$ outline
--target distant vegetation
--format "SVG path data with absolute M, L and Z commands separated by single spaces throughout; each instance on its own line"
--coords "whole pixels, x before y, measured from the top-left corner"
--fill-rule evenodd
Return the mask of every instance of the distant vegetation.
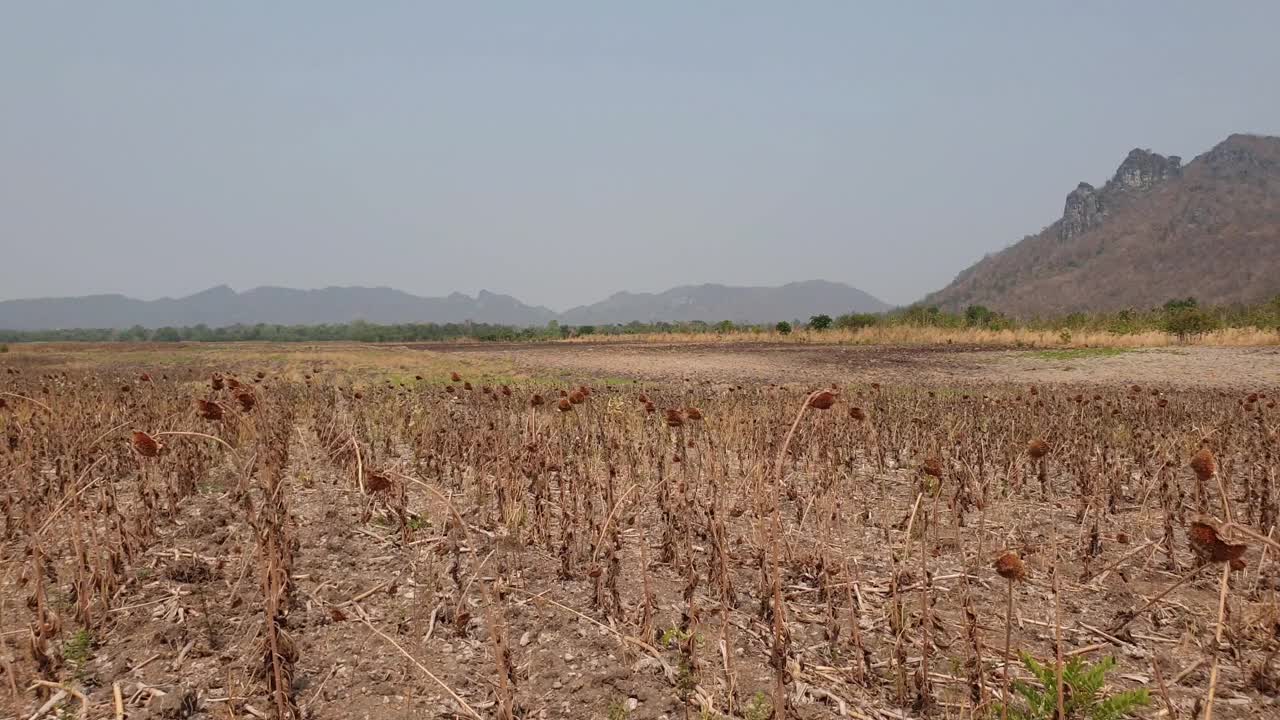
M 611 339 L 627 336 L 657 335 L 754 336 L 787 336 L 796 331 L 844 331 L 844 335 L 873 329 L 1050 333 L 1061 344 L 1068 345 L 1084 336 L 1110 335 L 1119 338 L 1160 333 L 1182 342 L 1217 330 L 1244 329 L 1280 333 L 1280 295 L 1265 304 L 1204 307 L 1193 298 L 1173 299 L 1160 308 L 1099 313 L 1074 313 L 1059 318 L 1018 320 L 977 304 L 960 313 L 947 312 L 935 307 L 918 305 L 886 313 L 850 313 L 834 318 L 824 314 L 813 315 L 807 323 L 797 320 L 768 325 L 695 322 L 566 326 L 554 322 L 531 328 L 475 323 L 376 324 L 364 322 L 316 325 L 282 325 L 260 324 L 211 328 L 207 326 L 113 329 L 80 329 L 33 331 L 0 331 L 0 343 L 39 342 L 303 342 L 334 341 L 365 342 L 424 342 L 462 340 L 491 341 L 542 341 L 571 338 Z

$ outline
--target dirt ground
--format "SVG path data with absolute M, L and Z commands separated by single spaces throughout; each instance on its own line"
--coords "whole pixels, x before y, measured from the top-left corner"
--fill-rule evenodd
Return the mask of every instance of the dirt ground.
M 257 420 L 266 408 L 293 407 L 285 485 L 291 553 L 289 608 L 280 622 L 295 651 L 290 687 L 302 719 L 465 717 L 445 687 L 487 720 L 500 718 L 495 627 L 510 653 L 522 720 L 675 720 L 698 717 L 762 720 L 773 684 L 770 596 L 761 579 L 767 544 L 755 508 L 754 471 L 774 457 L 803 392 L 768 385 L 845 383 L 840 407 L 803 418 L 783 477 L 781 592 L 793 645 L 786 665 L 797 719 L 971 718 L 972 695 L 996 697 L 1005 646 L 1006 584 L 990 565 L 1007 548 L 1024 557 L 1030 576 L 1016 585 L 1010 648 L 1048 659 L 1060 641 L 1068 657 L 1117 658 L 1110 689 L 1153 691 L 1139 718 L 1199 717 L 1213 657 L 1221 659 L 1214 718 L 1279 717 L 1280 691 L 1272 661 L 1280 631 L 1276 553 L 1251 540 L 1245 572 L 1231 576 L 1225 641 L 1213 640 L 1219 602 L 1218 567 L 1182 580 L 1195 561 L 1184 522 L 1218 498 L 1197 495 L 1188 442 L 1209 427 L 1238 511 L 1262 528 L 1276 475 L 1274 395 L 1280 384 L 1280 349 L 1270 347 L 1058 352 L 960 347 L 471 343 L 421 346 L 257 348 L 179 349 L 171 359 L 146 346 L 131 354 L 25 356 L 0 383 L 9 398 L 10 455 L 0 455 L 0 501 L 0 655 L 0 717 L 116 717 L 114 690 L 128 720 L 273 717 L 261 638 L 265 609 L 258 520 L 265 502 L 255 464 L 271 422 Z M 28 514 L 49 559 L 46 600 L 66 625 L 48 644 L 58 685 L 84 693 L 42 712 L 32 654 L 32 541 L 18 521 Z M 528 526 L 499 522 L 488 479 L 546 467 L 551 540 L 537 541 Z M 104 540 L 91 556 L 109 558 L 127 537 L 135 547 L 100 593 L 99 619 L 86 631 L 76 619 L 80 522 Z M 255 416 L 221 395 L 232 419 L 220 425 L 198 420 L 190 402 L 210 395 L 206 365 L 220 361 L 249 381 L 263 400 Z M 598 395 L 571 412 L 529 410 L 528 396 L 556 377 L 644 381 L 600 383 Z M 371 467 L 429 479 L 402 485 L 411 534 L 364 489 Z M 163 432 L 170 451 L 150 465 L 127 450 L 131 428 Z M 83 467 L 63 490 L 45 437 L 84 438 L 65 452 Z M 642 392 L 661 408 L 698 407 L 706 416 L 676 432 L 638 401 Z M 1059 441 L 1043 479 L 1022 453 L 1032 432 Z M 937 707 L 914 707 L 911 696 L 924 677 L 934 685 Z M 604 541 L 611 519 L 617 530 L 616 566 L 598 560 Z M 1173 586 L 1172 593 L 1120 631 L 1114 623 Z M 719 539 L 702 511 L 668 515 L 667 507 L 719 508 Z M 489 393 L 510 371 L 521 379 L 511 400 Z M 464 541 L 448 525 L 446 493 L 465 519 Z M 721 551 L 730 605 L 709 573 Z M 1179 518 L 1169 542 L 1162 477 Z M 620 600 L 611 607 L 598 577 L 618 578 Z M 922 469 L 936 453 L 945 469 L 935 487 Z M 207 432 L 236 441 L 235 449 L 180 433 Z M 661 559 L 669 528 L 681 527 L 671 560 Z M 443 388 L 454 368 L 476 385 Z M 977 395 L 933 391 L 946 385 L 983 387 Z M 1253 402 L 1205 388 L 1265 393 Z M 561 519 L 586 498 L 580 527 Z M 616 461 L 618 500 L 603 500 Z M 167 493 L 163 502 L 138 491 L 149 483 Z M 713 699 L 717 712 L 699 713 L 699 693 Z M 79 417 L 65 426 L 45 423 L 45 404 L 54 418 Z M 1055 563 L 1060 570 L 1061 606 L 1052 587 Z M 176 479 L 186 472 L 193 485 L 178 494 Z M 1099 386 L 1092 400 L 1077 393 L 1081 385 Z
M 576 344 L 433 345 L 420 348 L 478 359 L 503 360 L 530 374 L 553 372 L 662 381 L 686 379 L 720 382 L 898 382 L 909 380 L 942 383 L 980 383 L 999 382 L 1091 384 L 1101 386 L 1158 383 L 1178 387 L 1250 388 L 1280 385 L 1280 348 L 1201 347 L 1146 349 L 1121 352 L 1097 351 L 992 350 L 985 347 L 939 346 L 858 346 L 747 344 L 697 346 L 611 343 Z

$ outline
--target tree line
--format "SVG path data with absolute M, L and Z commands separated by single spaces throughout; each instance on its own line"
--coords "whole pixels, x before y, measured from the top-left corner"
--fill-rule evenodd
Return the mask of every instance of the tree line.
M 1165 332 L 1185 338 L 1224 328 L 1255 328 L 1280 332 L 1280 295 L 1268 302 L 1251 305 L 1203 306 L 1193 298 L 1174 299 L 1157 308 L 1070 314 L 1052 318 L 1017 319 L 976 304 L 956 314 L 933 306 L 915 305 L 884 313 L 849 313 L 835 317 L 825 314 L 812 315 L 807 322 L 795 319 L 771 325 L 696 321 L 567 326 L 553 321 L 542 327 L 521 327 L 482 323 L 422 323 L 380 324 L 358 321 L 349 323 L 308 325 L 244 324 L 213 328 L 203 325 L 151 328 L 138 325 L 125 329 L 73 329 L 26 331 L 0 330 L 0 343 L 39 342 L 286 342 L 346 341 L 355 342 L 430 342 L 467 339 L 494 342 L 540 341 L 596 335 L 635 335 L 665 333 L 767 333 L 790 334 L 795 328 L 818 332 L 831 329 L 854 330 L 863 328 L 908 326 L 959 329 L 972 328 L 993 330 L 1020 329 L 1057 331 L 1067 337 L 1073 332 L 1098 331 L 1122 335 L 1153 331 Z

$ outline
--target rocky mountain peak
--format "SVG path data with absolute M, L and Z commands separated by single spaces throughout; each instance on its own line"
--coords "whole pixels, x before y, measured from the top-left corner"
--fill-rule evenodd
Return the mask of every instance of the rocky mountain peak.
M 1136 148 L 1130 151 L 1113 176 L 1102 188 L 1098 189 L 1083 181 L 1067 196 L 1062 218 L 1058 225 L 1058 238 L 1065 241 L 1082 234 L 1102 223 L 1122 194 L 1144 193 L 1181 173 L 1181 158 L 1177 156 L 1163 156 L 1144 149 Z
M 1130 151 L 1113 175 L 1100 188 L 1082 182 L 1067 196 L 1062 216 L 1048 227 L 960 272 L 952 283 L 924 300 L 953 311 L 977 304 L 1024 317 L 1056 315 L 1076 311 L 1155 307 L 1171 298 L 1193 296 L 1205 304 L 1256 303 L 1280 294 L 1280 275 L 1271 270 L 1280 266 L 1280 137 L 1235 134 L 1187 163 L 1141 149 Z
M 1179 174 L 1181 170 L 1181 158 L 1177 156 L 1166 157 L 1143 149 L 1136 148 L 1131 150 L 1119 167 L 1108 185 L 1113 190 L 1121 189 L 1131 191 L 1147 191 L 1164 181 Z
M 1063 216 L 1059 225 L 1059 238 L 1064 241 L 1087 231 L 1101 222 L 1106 212 L 1101 196 L 1093 186 L 1082 181 L 1066 198 Z

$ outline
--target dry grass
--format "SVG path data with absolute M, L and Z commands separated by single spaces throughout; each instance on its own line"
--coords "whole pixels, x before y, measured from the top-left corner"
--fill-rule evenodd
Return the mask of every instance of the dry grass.
M 461 368 L 472 378 L 492 383 L 503 383 L 535 379 L 514 372 L 511 363 L 490 359 L 448 357 L 404 346 L 334 342 L 302 343 L 247 343 L 32 343 L 13 346 L 3 359 L 5 364 L 51 370 L 88 371 L 128 367 L 147 367 L 153 371 L 203 374 L 214 369 L 249 366 L 255 372 L 265 371 L 284 380 L 301 381 L 318 370 L 332 381 L 359 384 L 386 380 L 409 384 L 445 382 L 453 371 Z
M 904 326 L 892 326 L 848 330 L 836 329 L 819 332 L 798 330 L 786 336 L 773 332 L 691 333 L 661 333 L 617 335 L 592 335 L 566 339 L 566 343 L 631 342 L 666 344 L 722 344 L 745 343 L 889 345 L 941 345 L 950 344 L 998 347 L 1069 348 L 1101 347 L 1130 348 L 1162 347 L 1184 345 L 1246 347 L 1280 345 L 1280 332 L 1248 328 L 1234 328 L 1218 330 L 1181 343 L 1177 337 L 1158 331 L 1129 334 L 1089 331 L 1073 332 L 1065 343 L 1059 331 L 1018 329 L 998 330 Z
M 64 351 L 73 371 L 6 362 L 0 378 L 11 402 L 0 418 L 0 716 L 31 717 L 60 687 L 93 717 L 177 716 L 183 688 L 200 717 L 434 717 L 443 713 L 485 718 L 726 717 L 824 718 L 852 708 L 863 718 L 990 717 L 1013 650 L 1046 657 L 1116 654 L 1113 690 L 1146 685 L 1151 657 L 1168 664 L 1166 701 L 1184 717 L 1218 693 L 1218 717 L 1261 717 L 1276 694 L 1277 560 L 1269 535 L 1280 518 L 1273 386 L 1239 393 L 1152 386 L 1103 388 L 900 384 L 725 385 L 679 382 L 603 387 L 487 384 L 458 358 L 395 348 L 251 345 L 167 349 L 181 363 L 128 365 L 124 359 L 157 358 L 155 346 Z M 1207 559 L 1244 561 L 1221 581 L 1196 573 L 1195 538 L 1209 539 Z M 385 383 L 403 364 L 439 379 L 406 387 Z M 204 371 L 209 352 L 222 353 L 218 388 Z M 225 417 L 209 420 L 200 401 L 220 403 Z M 258 400 L 249 408 L 234 399 L 247 386 Z M 535 391 L 553 401 L 531 408 Z

